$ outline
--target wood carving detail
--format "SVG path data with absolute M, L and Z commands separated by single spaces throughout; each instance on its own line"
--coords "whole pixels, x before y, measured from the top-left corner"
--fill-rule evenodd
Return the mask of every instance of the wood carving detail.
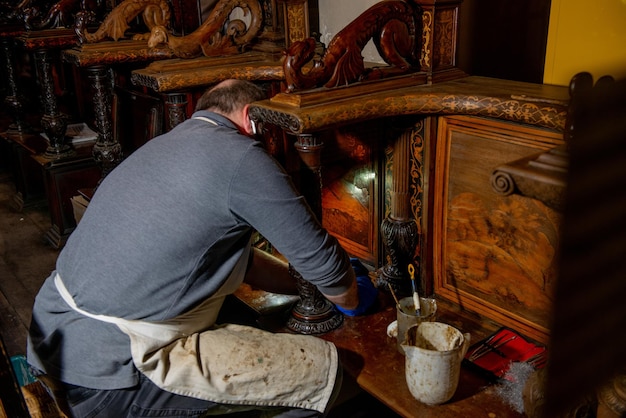
M 287 6 L 287 23 L 289 28 L 288 32 L 289 34 L 288 45 L 306 38 L 307 18 L 301 5 L 292 5 L 288 3 Z
M 345 121 L 357 121 L 389 116 L 395 116 L 411 114 L 434 115 L 468 115 L 488 117 L 539 126 L 560 131 L 564 130 L 567 108 L 561 105 L 528 101 L 522 98 L 498 97 L 475 94 L 458 94 L 441 92 L 429 93 L 416 91 L 408 91 L 402 95 L 385 97 L 365 96 L 360 101 L 350 101 L 347 107 L 326 106 L 316 111 L 315 118 L 290 115 L 271 109 L 252 109 L 258 117 L 276 124 L 294 133 L 308 132 L 316 129 L 320 126 L 332 126 Z
M 422 18 L 422 48 L 420 57 L 420 61 L 421 69 L 425 71 L 429 70 L 432 64 L 432 60 L 431 39 L 433 35 L 433 15 L 431 11 L 424 11 Z
M 169 27 L 171 15 L 171 10 L 167 0 L 124 0 L 109 13 L 97 30 L 93 33 L 89 33 L 86 28 L 87 23 L 94 19 L 93 13 L 87 12 L 81 12 L 77 14 L 75 24 L 75 30 L 81 43 L 87 42 L 92 43 L 99 42 L 108 39 L 115 41 L 125 37 L 125 33 L 130 27 L 130 23 L 141 14 L 145 26 L 151 30 L 158 25 Z M 133 35 L 132 39 L 137 40 L 144 40 L 149 38 L 149 33 Z
M 455 57 L 455 52 L 454 47 L 456 44 L 451 37 L 456 35 L 455 27 L 457 19 L 455 9 L 451 9 L 447 10 L 443 10 L 439 12 L 437 21 L 435 23 L 435 31 L 436 35 L 434 41 L 433 67 L 437 68 L 454 65 Z
M 330 88 L 365 80 L 383 78 L 388 71 L 394 74 L 404 74 L 416 69 L 416 40 L 417 29 L 421 26 L 421 11 L 417 5 L 399 0 L 386 0 L 372 6 L 338 33 L 330 42 L 320 61 L 313 61 L 313 66 L 305 75 L 301 69 L 314 59 L 316 44 L 314 37 L 293 43 L 288 49 L 283 65 L 288 91 L 292 91 L 324 86 Z M 394 68 L 390 69 L 366 70 L 361 49 L 372 39 L 382 59 Z
M 96 13 L 98 9 L 98 3 L 94 0 L 60 0 L 52 6 L 43 17 L 40 7 L 35 5 L 25 8 L 23 12 L 23 18 L 26 30 L 39 30 L 55 28 L 72 28 L 75 22 L 75 15 L 80 12 L 91 12 Z
M 158 25 L 152 28 L 148 41 L 148 46 L 154 48 L 161 44 L 166 44 L 178 58 L 194 58 L 202 55 L 211 56 L 236 54 L 241 52 L 248 45 L 252 42 L 259 33 L 263 24 L 263 10 L 258 0 L 221 0 L 214 8 L 209 16 L 201 26 L 189 35 L 180 37 L 173 36 L 164 25 Z M 239 19 L 230 20 L 231 13 L 236 9 L 241 9 L 245 16 L 250 16 L 250 22 L 247 26 L 243 20 Z

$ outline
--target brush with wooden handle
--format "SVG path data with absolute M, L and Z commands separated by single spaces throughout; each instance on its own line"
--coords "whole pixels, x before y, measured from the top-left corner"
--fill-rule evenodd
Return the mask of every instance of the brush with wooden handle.
M 410 276 L 413 294 L 413 298 L 416 314 L 417 316 L 421 316 L 421 309 L 419 296 L 416 285 L 415 280 L 415 269 L 413 265 L 409 263 L 408 267 L 408 271 Z

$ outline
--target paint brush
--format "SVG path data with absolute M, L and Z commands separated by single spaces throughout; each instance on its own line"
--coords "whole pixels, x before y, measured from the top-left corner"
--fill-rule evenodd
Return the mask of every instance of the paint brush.
M 417 291 L 417 289 L 415 281 L 415 269 L 413 265 L 409 263 L 408 267 L 408 271 L 410 276 L 413 294 L 413 298 L 415 309 L 416 314 L 417 316 L 421 316 L 421 309 L 419 295 Z
M 387 282 L 390 291 L 393 298 L 396 303 L 396 305 L 401 312 L 402 310 L 402 308 L 396 295 L 391 284 L 391 283 Z

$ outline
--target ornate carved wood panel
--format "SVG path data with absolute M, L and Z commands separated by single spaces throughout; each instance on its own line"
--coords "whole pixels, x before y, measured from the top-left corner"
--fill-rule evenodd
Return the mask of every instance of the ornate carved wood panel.
M 500 196 L 490 186 L 490 176 L 494 168 L 506 162 L 547 150 L 563 143 L 562 133 L 478 118 L 460 117 L 440 117 L 436 147 L 436 157 L 432 192 L 434 196 L 433 229 L 434 273 L 436 293 L 452 301 L 520 331 L 531 337 L 543 342 L 547 341 L 553 287 L 556 276 L 556 260 L 560 214 L 539 201 L 518 195 Z

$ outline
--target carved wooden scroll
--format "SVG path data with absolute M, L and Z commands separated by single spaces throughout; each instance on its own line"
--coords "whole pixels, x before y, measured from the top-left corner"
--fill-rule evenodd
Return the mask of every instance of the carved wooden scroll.
M 149 47 L 155 47 L 161 44 L 166 44 L 178 58 L 193 58 L 203 55 L 207 56 L 228 55 L 240 53 L 248 45 L 253 41 L 262 28 L 263 20 L 263 10 L 258 0 L 221 0 L 214 8 L 209 16 L 201 26 L 189 35 L 180 37 L 173 36 L 164 26 L 159 25 L 151 29 L 151 34 L 148 40 Z M 231 14 L 236 9 L 241 9 L 245 16 L 249 16 L 250 20 L 248 25 L 241 19 L 231 19 Z
M 102 1 L 92 0 L 60 0 L 54 3 L 46 13 L 42 13 L 41 7 L 37 5 L 31 5 L 28 7 L 24 8 L 23 18 L 26 30 L 34 30 L 72 28 L 75 24 L 75 16 L 79 13 L 90 13 L 96 16 L 103 8 L 99 6 Z
M 90 33 L 86 28 L 87 24 L 91 22 L 94 17 L 93 13 L 88 12 L 80 12 L 76 15 L 75 30 L 81 43 L 93 43 L 108 40 L 118 41 L 126 36 L 126 31 L 130 28 L 130 24 L 133 20 L 141 15 L 144 23 L 150 31 L 157 26 L 170 27 L 171 10 L 167 0 L 125 0 L 110 11 L 102 23 L 94 33 Z M 149 38 L 149 33 L 137 34 L 133 36 L 133 40 L 144 40 Z
M 421 7 L 409 1 L 395 0 L 386 0 L 372 6 L 349 24 L 332 39 L 320 61 L 314 61 L 315 45 L 314 37 L 293 43 L 286 52 L 283 67 L 289 91 L 301 90 L 323 86 L 330 88 L 350 84 L 354 82 L 382 78 L 388 73 L 399 75 L 419 70 L 418 55 L 419 48 L 416 33 L 421 33 Z M 392 68 L 366 70 L 362 53 L 363 47 L 372 39 L 381 57 Z M 303 73 L 302 69 L 313 60 L 313 68 Z

